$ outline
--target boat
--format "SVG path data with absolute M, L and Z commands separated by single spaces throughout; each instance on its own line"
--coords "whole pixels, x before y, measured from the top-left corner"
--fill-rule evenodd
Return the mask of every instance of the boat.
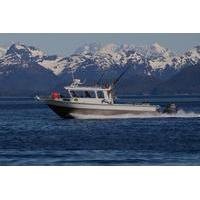
M 62 95 L 57 92 L 53 92 L 50 96 L 45 97 L 41 96 L 36 96 L 36 99 L 48 105 L 48 107 L 61 117 L 64 118 L 77 118 L 77 116 L 108 116 L 125 115 L 129 114 L 134 115 L 141 115 L 146 114 L 150 115 L 157 116 L 163 113 L 172 114 L 177 113 L 176 104 L 169 104 L 163 111 L 159 105 L 152 105 L 147 103 L 135 104 L 137 103 L 129 104 L 121 104 L 115 102 L 115 98 L 113 94 L 113 88 L 114 90 L 113 84 L 111 85 L 105 84 L 107 85 L 101 86 L 97 85 L 93 86 L 85 86 L 81 83 L 80 79 L 73 79 L 72 83 L 68 86 L 64 87 L 66 94 Z

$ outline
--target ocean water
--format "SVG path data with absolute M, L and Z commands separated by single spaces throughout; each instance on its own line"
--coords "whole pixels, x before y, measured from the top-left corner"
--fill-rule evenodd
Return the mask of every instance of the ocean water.
M 176 115 L 162 115 L 159 117 L 154 117 L 149 115 L 137 116 L 124 115 L 113 118 L 104 118 L 97 116 L 88 116 L 87 119 L 83 116 L 79 116 L 80 119 L 73 119 L 67 120 L 62 119 L 55 114 L 46 106 L 38 102 L 31 98 L 0 98 L 0 165 L 148 165 L 200 165 L 200 96 L 166 96 L 162 97 L 156 96 L 145 97 L 137 96 L 124 96 L 116 99 L 122 103 L 143 102 L 149 102 L 163 106 L 170 102 L 174 102 L 178 105 L 179 111 Z

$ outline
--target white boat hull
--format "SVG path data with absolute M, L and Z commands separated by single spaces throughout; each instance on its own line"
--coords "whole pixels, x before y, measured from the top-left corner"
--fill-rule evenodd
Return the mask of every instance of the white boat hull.
M 137 115 L 148 114 L 157 115 L 160 113 L 159 108 L 159 106 L 156 106 L 148 104 L 132 104 L 89 104 L 73 103 L 66 101 L 60 100 L 45 99 L 41 100 L 43 101 L 56 113 L 63 118 L 76 118 L 76 115 L 92 115 L 105 116 L 109 116 L 127 114 L 132 114 Z

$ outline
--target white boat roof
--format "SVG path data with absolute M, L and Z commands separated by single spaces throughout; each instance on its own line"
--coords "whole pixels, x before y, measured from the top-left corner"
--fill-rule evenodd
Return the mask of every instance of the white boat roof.
M 79 91 L 77 90 L 82 91 L 107 91 L 111 90 L 110 86 L 109 88 L 96 87 L 82 86 L 81 87 L 79 86 L 75 87 L 71 86 L 65 86 L 64 88 L 67 90 L 75 90 Z

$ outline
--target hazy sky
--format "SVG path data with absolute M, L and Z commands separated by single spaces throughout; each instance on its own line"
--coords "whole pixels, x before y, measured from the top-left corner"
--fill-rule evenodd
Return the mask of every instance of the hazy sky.
M 28 45 L 32 45 L 39 48 L 43 50 L 49 54 L 68 55 L 74 52 L 75 49 L 82 45 L 90 43 L 103 43 L 101 44 L 110 43 L 124 44 L 123 43 L 129 44 L 142 45 L 148 45 L 157 42 L 161 45 L 170 49 L 176 53 L 181 53 L 195 46 L 200 45 L 200 33 L 184 34 L 166 34 L 168 33 L 162 34 L 146 33 L 128 34 L 124 33 L 116 34 L 113 33 L 109 34 L 89 34 L 89 33 L 61 34 L 57 33 L 53 34 L 52 33 L 46 34 L 34 34 L 30 33 L 18 34 L 12 34 L 0 34 L 0 46 L 8 46 L 13 43 L 20 42 Z

